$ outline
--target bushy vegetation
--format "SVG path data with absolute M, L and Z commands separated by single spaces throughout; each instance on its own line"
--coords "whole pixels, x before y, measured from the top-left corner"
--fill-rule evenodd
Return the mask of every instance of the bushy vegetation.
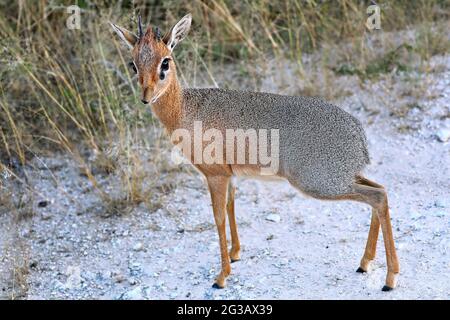
M 449 45 L 447 33 L 449 5 L 447 1 L 433 0 L 408 1 L 404 0 L 380 1 L 382 20 L 382 32 L 404 30 L 414 26 L 419 26 L 414 36 L 414 42 L 393 48 L 379 56 L 367 50 L 367 38 L 370 34 L 366 25 L 368 1 L 345 0 L 339 1 L 292 0 L 272 1 L 267 0 L 125 1 L 47 1 L 5 1 L 0 2 L 0 157 L 4 165 L 13 158 L 24 164 L 33 155 L 56 150 L 68 152 L 81 161 L 89 177 L 94 180 L 82 150 L 88 149 L 102 159 L 101 164 L 109 170 L 118 169 L 111 154 L 124 155 L 132 169 L 123 170 L 127 183 L 140 175 L 135 166 L 139 163 L 135 151 L 137 146 L 160 143 L 146 141 L 141 133 L 155 127 L 151 112 L 138 103 L 138 89 L 128 66 L 129 58 L 122 46 L 112 33 L 108 21 L 113 21 L 132 30 L 136 29 L 137 14 L 141 14 L 144 21 L 166 30 L 188 11 L 193 14 L 193 30 L 176 54 L 182 80 L 189 84 L 197 72 L 207 73 L 214 67 L 236 63 L 246 77 L 257 77 L 256 65 L 265 63 L 266 59 L 288 59 L 296 62 L 300 77 L 308 77 L 308 73 L 302 72 L 304 55 L 324 49 L 324 65 L 338 74 L 356 74 L 362 78 L 373 77 L 393 69 L 406 70 L 409 66 L 399 60 L 400 51 L 414 52 L 425 60 L 433 55 L 447 52 Z M 66 29 L 67 6 L 75 3 L 81 8 L 81 30 Z M 137 199 L 135 185 L 130 183 L 130 197 Z

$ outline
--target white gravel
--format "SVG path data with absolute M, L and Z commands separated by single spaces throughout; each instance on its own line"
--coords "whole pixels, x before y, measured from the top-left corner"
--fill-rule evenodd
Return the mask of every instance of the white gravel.
M 280 299 L 450 299 L 450 232 L 450 143 L 438 141 L 435 133 L 448 125 L 450 101 L 450 57 L 440 57 L 446 68 L 431 76 L 435 80 L 429 87 L 439 93 L 432 98 L 422 98 L 420 110 L 411 109 L 403 118 L 389 115 L 370 93 L 385 84 L 382 79 L 367 88 L 353 88 L 353 94 L 338 103 L 362 120 L 366 129 L 372 162 L 366 172 L 366 176 L 384 185 L 388 191 L 395 239 L 401 266 L 398 288 L 392 292 L 381 292 L 386 272 L 386 266 L 381 234 L 378 246 L 378 255 L 371 271 L 366 274 L 355 273 L 363 252 L 370 222 L 370 208 L 362 204 L 350 202 L 323 202 L 303 197 L 286 183 L 243 180 L 238 185 L 236 209 L 242 248 L 242 260 L 233 264 L 227 288 L 220 290 L 210 288 L 220 267 L 218 241 L 208 194 L 201 177 L 185 173 L 176 175 L 176 187 L 168 192 L 154 195 L 162 203 L 159 209 L 142 204 L 130 209 L 128 213 L 105 214 L 106 208 L 86 177 L 81 175 L 77 166 L 72 160 L 60 155 L 40 159 L 50 168 L 55 181 L 43 165 L 39 170 L 29 171 L 29 184 L 41 194 L 32 199 L 34 215 L 20 219 L 5 208 L 0 207 L 0 294 L 3 298 L 46 299 Z M 4 183 L 16 196 L 21 187 L 4 179 Z M 107 184 L 111 176 L 98 176 L 101 182 Z M 49 200 L 48 206 L 42 207 L 37 205 L 40 200 Z M 361 99 L 377 111 L 369 110 L 361 105 Z M 402 132 L 405 125 L 413 129 Z

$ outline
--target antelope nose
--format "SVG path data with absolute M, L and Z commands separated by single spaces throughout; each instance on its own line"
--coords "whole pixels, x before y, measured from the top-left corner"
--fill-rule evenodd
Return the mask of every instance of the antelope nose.
M 143 99 L 141 100 L 143 104 L 148 104 L 149 102 L 147 100 Z

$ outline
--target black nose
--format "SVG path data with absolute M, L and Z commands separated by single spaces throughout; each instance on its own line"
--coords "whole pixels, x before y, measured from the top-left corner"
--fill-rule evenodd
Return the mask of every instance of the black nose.
M 144 99 L 141 100 L 143 104 L 148 104 L 149 102 Z

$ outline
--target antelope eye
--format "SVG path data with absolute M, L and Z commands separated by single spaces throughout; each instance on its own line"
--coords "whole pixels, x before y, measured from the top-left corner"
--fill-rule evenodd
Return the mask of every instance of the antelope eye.
M 162 61 L 161 66 L 161 71 L 167 71 L 169 68 L 169 63 L 170 59 L 168 58 L 166 58 Z
M 133 63 L 135 62 L 130 62 L 129 65 L 135 73 L 137 73 L 137 69 L 135 64 Z

